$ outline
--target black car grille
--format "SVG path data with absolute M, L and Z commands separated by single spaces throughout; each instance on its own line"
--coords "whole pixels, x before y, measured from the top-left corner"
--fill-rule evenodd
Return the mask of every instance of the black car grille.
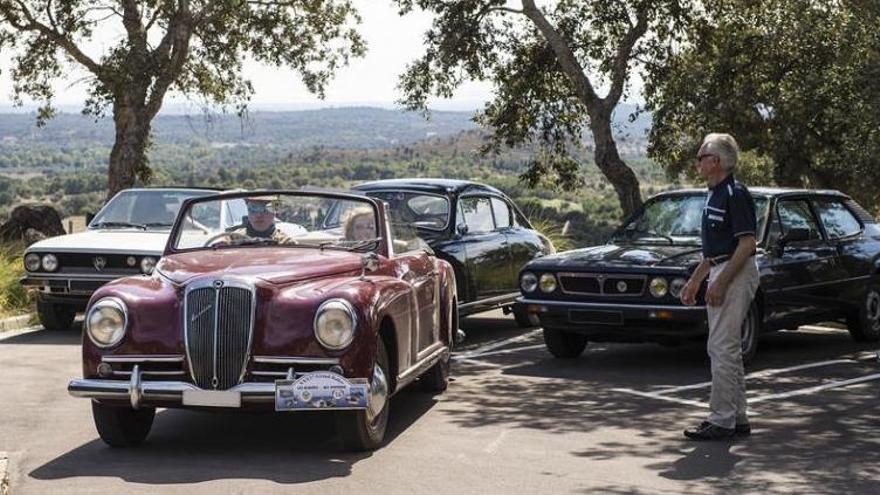
M 242 286 L 232 286 L 216 282 L 211 286 L 189 289 L 186 298 L 185 328 L 188 360 L 195 384 L 201 388 L 220 389 L 227 389 L 240 383 L 248 355 L 253 327 L 253 293 L 250 288 Z
M 644 293 L 646 276 L 634 275 L 616 275 L 573 273 L 560 273 L 559 279 L 562 290 L 567 293 L 614 296 L 638 296 Z

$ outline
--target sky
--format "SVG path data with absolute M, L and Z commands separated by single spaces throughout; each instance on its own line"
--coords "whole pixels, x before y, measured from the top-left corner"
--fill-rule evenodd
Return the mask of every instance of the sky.
M 400 95 L 396 87 L 398 78 L 408 63 L 418 58 L 423 53 L 423 37 L 431 22 L 431 15 L 417 10 L 402 18 L 389 0 L 353 0 L 362 15 L 362 23 L 359 29 L 368 46 L 367 54 L 362 58 L 352 60 L 349 66 L 342 68 L 326 88 L 326 98 L 322 100 L 307 91 L 295 72 L 247 61 L 243 73 L 252 80 L 255 90 L 250 106 L 254 110 L 285 110 L 362 105 L 392 107 Z M 428 105 L 438 110 L 473 110 L 481 107 L 491 96 L 492 87 L 488 82 L 466 82 L 451 99 L 434 99 Z M 79 111 L 86 96 L 86 86 L 78 82 L 86 74 L 81 70 L 71 70 L 67 79 L 56 82 L 55 105 L 65 111 Z M 0 63 L 0 109 L 10 110 L 12 84 L 9 75 L 10 63 L 3 59 Z M 113 42 L 122 32 L 104 30 L 96 33 L 95 39 L 86 47 L 86 51 L 96 55 Z M 177 107 L 185 107 L 188 102 L 184 99 L 169 94 L 163 107 L 170 112 Z M 25 109 L 33 108 L 33 102 L 26 102 Z

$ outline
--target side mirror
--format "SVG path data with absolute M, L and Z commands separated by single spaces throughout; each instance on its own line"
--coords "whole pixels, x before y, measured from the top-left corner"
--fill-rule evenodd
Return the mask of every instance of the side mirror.
M 90 224 L 95 217 L 96 215 L 96 213 L 92 212 L 87 212 L 85 216 L 86 220 L 85 221 L 86 225 Z
M 460 224 L 456 226 L 456 231 L 458 235 L 462 236 L 468 233 L 468 229 L 467 225 L 461 224 Z
M 372 273 L 378 270 L 380 265 L 379 255 L 375 253 L 366 253 L 361 257 L 362 267 L 361 280 L 365 279 L 367 273 Z
M 803 228 L 791 228 L 786 231 L 786 233 L 777 240 L 776 246 L 776 254 L 781 255 L 786 245 L 793 242 L 800 242 L 810 240 L 810 230 Z

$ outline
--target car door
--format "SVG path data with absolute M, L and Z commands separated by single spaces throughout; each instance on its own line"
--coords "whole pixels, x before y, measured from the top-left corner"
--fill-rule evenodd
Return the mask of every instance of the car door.
M 392 246 L 406 246 L 405 251 L 393 254 L 398 262 L 399 277 L 412 288 L 411 311 L 413 318 L 413 334 L 411 339 L 412 353 L 418 361 L 431 351 L 431 346 L 439 340 L 439 326 L 440 296 L 439 280 L 434 258 L 427 244 L 419 238 L 416 229 L 409 225 L 391 223 Z
M 864 248 L 864 226 L 854 213 L 847 207 L 842 198 L 816 197 L 813 203 L 835 258 L 835 284 L 827 293 L 833 300 L 829 302 L 829 309 L 839 313 L 847 310 L 854 301 L 861 301 L 869 276 L 873 270 L 873 263 L 861 253 Z
M 762 287 L 766 296 L 765 305 L 767 320 L 772 320 L 783 326 L 790 326 L 813 321 L 823 312 L 823 305 L 827 303 L 827 283 L 834 279 L 836 266 L 834 250 L 825 239 L 810 203 L 806 198 L 783 198 L 778 200 L 772 215 L 768 235 L 768 248 L 762 278 Z M 787 243 L 781 250 L 776 247 L 786 231 L 795 228 L 806 229 L 809 233 L 807 240 Z
M 465 246 L 470 283 L 472 292 L 478 300 L 500 295 L 510 292 L 510 256 L 506 234 L 496 228 L 492 206 L 491 197 L 483 195 L 470 195 L 459 198 L 457 219 L 461 243 Z

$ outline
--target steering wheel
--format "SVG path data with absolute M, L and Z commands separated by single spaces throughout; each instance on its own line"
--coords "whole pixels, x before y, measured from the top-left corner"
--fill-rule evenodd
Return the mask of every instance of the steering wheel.
M 206 240 L 204 246 L 207 247 L 212 247 L 215 243 L 219 244 L 218 240 L 226 238 L 226 243 L 238 240 L 245 240 L 251 238 L 245 234 L 238 232 L 222 232 L 215 235 Z

